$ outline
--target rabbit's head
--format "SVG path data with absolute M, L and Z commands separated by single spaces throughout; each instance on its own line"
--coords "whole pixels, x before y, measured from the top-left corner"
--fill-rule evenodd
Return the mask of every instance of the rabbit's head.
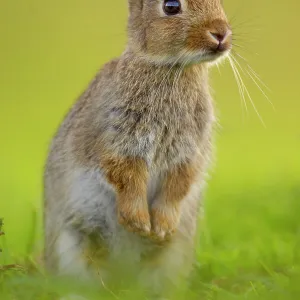
M 197 63 L 205 61 L 213 61 L 227 54 L 230 50 L 232 45 L 231 40 L 232 33 L 225 14 L 220 0 L 129 0 L 129 8 L 130 12 L 128 28 L 129 38 L 129 47 L 138 54 L 151 61 L 164 64 L 171 63 Z

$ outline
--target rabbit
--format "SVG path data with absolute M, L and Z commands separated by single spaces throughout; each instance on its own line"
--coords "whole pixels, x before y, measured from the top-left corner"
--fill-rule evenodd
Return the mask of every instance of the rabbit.
M 232 32 L 220 0 L 128 0 L 129 13 L 128 24 L 128 43 L 122 55 L 104 65 L 64 119 L 51 144 L 44 174 L 45 261 L 47 269 L 54 274 L 85 279 L 100 278 L 104 282 L 114 276 L 112 265 L 127 266 L 129 270 L 136 270 L 134 275 L 138 283 L 144 288 L 161 295 L 178 284 L 179 280 L 187 279 L 193 269 L 197 239 L 197 230 L 202 208 L 202 194 L 212 155 L 212 139 L 215 120 L 214 107 L 209 88 L 208 76 L 210 65 L 227 56 L 232 46 Z

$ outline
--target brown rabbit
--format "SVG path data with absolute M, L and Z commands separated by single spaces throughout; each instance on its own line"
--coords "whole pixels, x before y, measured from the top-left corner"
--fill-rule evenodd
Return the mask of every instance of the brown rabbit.
M 211 135 L 214 118 L 212 100 L 209 93 L 208 76 L 209 63 L 227 55 L 231 47 L 231 31 L 220 0 L 129 0 L 128 46 L 121 56 L 105 65 L 68 114 L 53 141 L 45 172 L 45 258 L 48 269 L 58 274 L 91 277 L 96 274 L 104 278 L 110 274 L 110 262 L 125 262 L 138 268 L 137 279 L 146 287 L 161 294 L 169 284 L 176 284 L 178 279 L 189 274 L 193 264 L 195 241 L 200 205 L 200 195 L 211 154 Z

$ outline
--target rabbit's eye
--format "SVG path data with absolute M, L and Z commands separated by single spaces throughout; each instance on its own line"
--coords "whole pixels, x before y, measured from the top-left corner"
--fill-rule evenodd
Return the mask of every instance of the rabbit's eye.
M 165 13 L 168 15 L 175 15 L 180 13 L 181 11 L 181 4 L 179 0 L 164 0 L 163 8 Z

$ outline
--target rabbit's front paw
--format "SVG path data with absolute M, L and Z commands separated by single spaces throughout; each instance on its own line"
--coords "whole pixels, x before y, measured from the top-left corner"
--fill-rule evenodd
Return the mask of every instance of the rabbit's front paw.
M 167 241 L 176 231 L 180 218 L 180 212 L 178 208 L 170 205 L 164 204 L 159 204 L 154 207 L 151 214 L 152 216 L 152 232 L 151 237 L 156 240 L 159 241 Z
M 141 208 L 132 204 L 133 205 L 123 205 L 118 207 L 118 217 L 119 223 L 125 227 L 128 231 L 136 233 L 142 236 L 149 236 L 151 231 L 151 227 L 150 216 L 148 210 L 148 208 Z

